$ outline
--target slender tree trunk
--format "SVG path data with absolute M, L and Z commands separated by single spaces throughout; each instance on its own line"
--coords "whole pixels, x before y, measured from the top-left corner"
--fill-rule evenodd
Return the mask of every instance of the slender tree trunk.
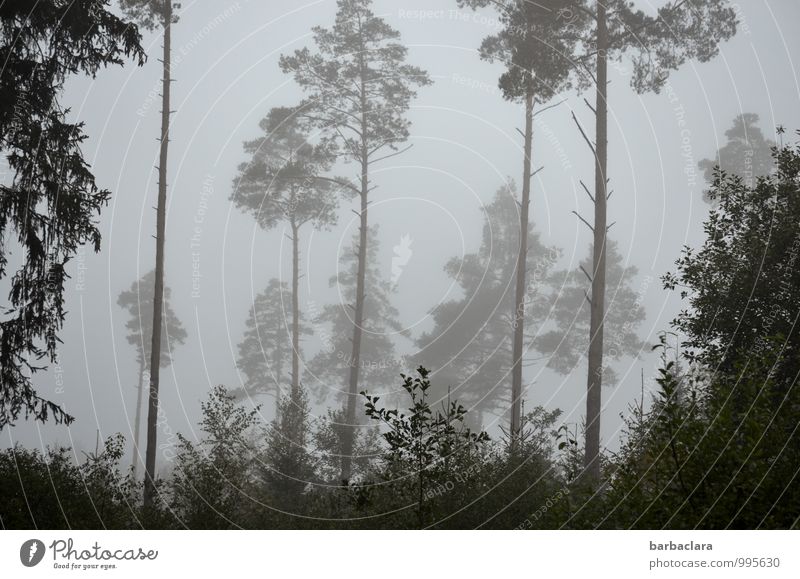
M 300 353 L 300 322 L 299 299 L 299 228 L 293 216 L 291 220 L 292 236 L 292 342 L 292 397 L 295 401 L 299 395 L 300 379 L 299 369 Z
M 600 479 L 600 433 L 602 398 L 603 348 L 604 317 L 605 311 L 607 204 L 607 37 L 606 7 L 602 1 L 597 1 L 597 55 L 596 72 L 597 76 L 596 107 L 596 150 L 593 255 L 593 266 L 591 300 L 590 339 L 588 358 L 587 396 L 586 415 L 585 475 L 591 483 L 598 483 Z
M 367 114 L 366 75 L 366 67 L 363 59 L 364 49 L 362 45 L 360 67 L 361 151 L 361 166 L 360 221 L 355 312 L 349 378 L 349 387 L 347 400 L 346 417 L 347 424 L 343 439 L 341 481 L 349 481 L 352 475 L 352 466 L 357 424 L 356 423 L 356 403 L 358 392 L 363 319 L 364 315 L 365 289 L 368 234 L 369 155 L 368 147 L 369 129 Z
M 166 220 L 167 173 L 169 135 L 171 74 L 170 68 L 171 56 L 171 38 L 172 2 L 165 2 L 164 27 L 162 102 L 161 135 L 157 213 L 156 258 L 151 356 L 147 428 L 146 467 L 144 490 L 144 507 L 153 507 L 155 495 L 156 452 L 157 446 L 157 420 L 159 401 L 159 379 L 161 344 L 164 280 L 164 252 Z
M 529 214 L 531 185 L 532 177 L 531 162 L 533 134 L 533 114 L 534 98 L 533 91 L 529 90 L 526 96 L 525 105 L 525 124 L 522 198 L 520 208 L 520 230 L 519 249 L 516 272 L 516 295 L 514 315 L 513 357 L 512 378 L 511 443 L 513 451 L 516 447 L 521 430 L 522 376 L 522 365 L 525 309 Z
M 352 353 L 350 361 L 349 388 L 347 402 L 347 411 L 346 415 L 348 426 L 345 430 L 343 449 L 341 480 L 349 481 L 352 475 L 352 463 L 356 432 L 356 405 L 358 390 L 362 334 L 364 314 L 368 222 L 367 217 L 368 201 L 367 197 L 368 185 L 368 168 L 365 151 L 362 167 L 362 183 L 357 281 L 353 336 L 352 343 Z
M 132 467 L 132 471 L 134 480 L 137 478 L 139 462 L 140 462 L 139 451 L 140 432 L 143 391 L 143 385 L 145 366 L 144 353 L 142 352 L 139 361 L 139 378 L 137 392 L 137 400 L 134 429 Z
M 275 321 L 277 325 L 275 334 L 276 344 L 276 379 L 275 406 L 275 418 L 277 421 L 280 417 L 280 403 L 282 391 L 283 352 L 284 332 L 285 320 L 283 315 Z

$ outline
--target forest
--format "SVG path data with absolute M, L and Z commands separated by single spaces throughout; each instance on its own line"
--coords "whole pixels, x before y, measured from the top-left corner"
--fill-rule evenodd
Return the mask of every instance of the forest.
M 167 0 L 43 0 L 0 2 L 3 66 L 0 75 L 0 528 L 26 529 L 800 529 L 800 263 L 800 117 L 792 58 L 800 43 L 782 40 L 788 62 L 772 57 L 761 72 L 743 56 L 774 50 L 778 20 L 726 0 L 444 0 L 400 3 L 377 0 L 326 0 L 313 10 L 285 2 L 191 6 Z M 800 6 L 781 6 L 785 18 L 800 16 Z

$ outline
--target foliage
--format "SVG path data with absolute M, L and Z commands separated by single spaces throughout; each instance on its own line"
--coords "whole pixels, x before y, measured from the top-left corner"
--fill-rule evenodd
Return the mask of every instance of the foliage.
M 81 73 L 94 77 L 102 67 L 122 64 L 127 57 L 143 64 L 144 56 L 137 29 L 108 11 L 108 0 L 47 0 L 37 3 L 34 9 L 26 2 L 5 2 L 0 10 L 0 42 L 4 58 L 0 83 L 0 150 L 4 154 L 12 179 L 0 185 L 0 279 L 10 278 L 9 302 L 0 308 L 0 429 L 15 422 L 21 413 L 41 421 L 71 422 L 72 417 L 56 404 L 37 395 L 30 376 L 43 369 L 44 361 L 55 362 L 58 357 L 58 335 L 65 321 L 64 298 L 68 262 L 84 243 L 99 251 L 102 238 L 95 220 L 111 193 L 98 187 L 80 148 L 86 139 L 81 122 L 68 122 L 69 110 L 63 110 L 59 100 L 68 78 Z M 18 247 L 23 258 L 16 271 L 9 270 L 8 256 Z
M 608 59 L 619 62 L 627 55 L 632 63 L 631 85 L 639 94 L 650 91 L 659 92 L 666 82 L 670 73 L 692 59 L 705 63 L 717 55 L 720 43 L 731 38 L 736 32 L 736 14 L 728 0 L 704 0 L 690 3 L 680 0 L 675 0 L 660 7 L 655 14 L 648 14 L 629 0 L 607 0 L 604 4 L 606 8 L 608 35 Z M 484 49 L 492 49 L 484 54 L 492 54 L 501 41 L 513 49 L 504 60 L 510 64 L 509 71 L 520 73 L 531 68 L 546 75 L 556 69 L 551 68 L 560 56 L 571 57 L 573 45 L 584 50 L 571 61 L 577 65 L 574 81 L 581 90 L 594 85 L 592 66 L 596 51 L 596 14 L 587 0 L 529 2 L 525 0 L 456 0 L 460 6 L 478 7 L 495 6 L 500 12 L 504 30 L 495 37 L 488 39 Z M 559 48 L 551 51 L 537 46 L 544 37 L 552 42 L 542 44 Z M 513 86 L 513 74 L 507 74 L 504 88 Z M 547 26 L 540 30 L 539 22 L 547 22 Z M 560 81 L 557 75 L 552 86 L 557 86 Z
M 800 344 L 797 333 L 793 331 L 800 301 L 800 270 L 797 266 L 800 241 L 797 225 L 800 214 L 800 146 L 788 145 L 774 151 L 776 168 L 773 174 L 758 179 L 754 185 L 748 187 L 741 177 L 717 170 L 709 195 L 715 202 L 704 225 L 706 239 L 698 249 L 686 248 L 676 263 L 678 270 L 663 277 L 665 288 L 672 290 L 679 288 L 681 297 L 688 300 L 688 305 L 675 320 L 676 328 L 686 335 L 685 342 L 691 359 L 700 358 L 711 368 L 727 371 L 739 361 L 764 353 L 771 336 L 785 335 L 787 353 L 793 352 Z
M 758 178 L 768 176 L 775 167 L 772 152 L 775 142 L 765 138 L 758 124 L 759 116 L 753 113 L 743 113 L 734 118 L 732 127 L 726 131 L 727 143 L 719 149 L 714 159 L 704 159 L 699 162 L 699 167 L 704 173 L 706 181 L 711 185 L 714 181 L 717 166 L 728 175 L 735 175 L 740 176 L 746 186 L 752 187 Z M 703 200 L 710 201 L 706 193 Z
M 318 230 L 328 228 L 337 222 L 336 210 L 338 205 L 333 183 L 316 178 L 327 171 L 334 160 L 334 152 L 328 143 L 317 145 L 309 143 L 307 133 L 298 110 L 286 107 L 276 107 L 259 123 L 264 135 L 244 143 L 244 150 L 251 158 L 240 165 L 231 198 L 239 209 L 252 214 L 263 229 L 270 230 L 283 221 L 287 222 L 295 229 L 311 221 Z
M 257 467 L 257 477 L 268 488 L 275 505 L 283 509 L 291 508 L 302 504 L 301 500 L 307 486 L 316 482 L 316 458 L 312 452 L 310 429 L 310 412 L 307 394 L 302 388 L 297 392 L 281 398 L 278 415 L 266 432 L 266 447 Z
M 75 455 L 67 448 L 50 448 L 44 451 L 26 449 L 18 444 L 0 453 L 0 527 L 7 529 L 86 529 L 93 528 L 132 529 L 140 527 L 144 520 L 137 500 L 141 493 L 139 485 L 131 476 L 120 471 L 119 463 L 123 455 L 124 441 L 120 434 L 107 439 L 101 449 L 85 456 L 85 460 L 79 464 Z
M 208 400 L 201 404 L 203 415 L 199 428 L 206 436 L 196 444 L 179 434 L 178 452 L 168 491 L 163 497 L 181 525 L 194 529 L 215 529 L 236 528 L 242 526 L 246 514 L 243 510 L 248 494 L 247 490 L 253 475 L 252 448 L 248 434 L 258 421 L 259 407 L 249 411 L 236 405 L 235 399 L 224 386 L 217 386 L 209 394 Z
M 317 455 L 317 477 L 322 484 L 333 485 L 340 485 L 341 462 L 343 449 L 343 442 L 347 425 L 344 408 L 328 408 L 326 414 L 315 419 L 313 436 L 315 451 Z M 375 427 L 371 428 L 366 425 L 359 425 L 356 434 L 354 445 L 351 481 L 359 481 L 363 479 L 373 470 L 374 464 L 381 455 L 379 429 Z
M 571 87 L 572 78 L 576 70 L 575 62 L 580 36 L 577 31 L 586 26 L 586 14 L 582 11 L 575 11 L 572 19 L 563 18 L 564 0 L 540 0 L 536 2 L 509 0 L 499 2 L 484 0 L 459 0 L 459 5 L 468 5 L 474 8 L 491 4 L 498 10 L 502 28 L 497 34 L 484 38 L 480 48 L 481 58 L 490 62 L 500 62 L 507 67 L 499 79 L 499 86 L 506 100 L 522 102 L 530 91 L 536 102 L 545 103 Z
M 447 470 L 451 461 L 478 451 L 490 438 L 485 432 L 474 433 L 463 424 L 467 409 L 453 401 L 434 412 L 426 398 L 431 385 L 428 370 L 419 366 L 416 378 L 400 374 L 403 379 L 402 387 L 410 399 L 407 415 L 396 409 L 389 410 L 375 406 L 381 397 L 371 396 L 364 392 L 366 416 L 379 422 L 388 429 L 382 435 L 388 446 L 388 451 L 384 456 L 384 468 L 381 474 L 387 480 L 416 476 L 418 502 L 417 509 L 419 526 L 424 526 L 426 519 L 426 487 L 428 479 L 441 469 Z
M 510 402 L 510 381 L 512 320 L 510 314 L 514 309 L 514 280 L 519 242 L 519 218 L 514 185 L 499 188 L 491 204 L 485 207 L 481 246 L 477 252 L 449 260 L 444 270 L 460 287 L 464 297 L 439 304 L 430 314 L 434 321 L 434 328 L 417 339 L 418 354 L 414 356 L 414 362 L 434 369 L 434 375 L 442 387 L 452 386 L 452 393 L 472 410 L 472 425 L 481 424 L 481 414 L 504 411 Z M 537 327 L 547 318 L 548 306 L 543 285 L 559 255 L 557 248 L 544 246 L 531 226 L 529 232 L 528 271 L 529 279 L 526 303 L 526 326 Z M 443 400 L 448 393 L 440 389 L 434 391 L 434 401 Z
M 280 416 L 264 438 L 254 438 L 258 410 L 238 408 L 222 386 L 214 389 L 203 407 L 203 440 L 194 445 L 182 437 L 175 468 L 161 489 L 164 502 L 155 512 L 143 513 L 138 504 L 138 483 L 117 468 L 122 452 L 122 438 L 110 439 L 103 452 L 90 455 L 77 467 L 65 448 L 43 454 L 16 447 L 0 454 L 0 522 L 6 528 L 132 528 L 143 526 L 150 528 L 483 528 L 506 529 L 561 528 L 792 528 L 800 518 L 800 484 L 795 476 L 800 459 L 796 418 L 800 405 L 798 389 L 788 387 L 773 358 L 782 349 L 782 336 L 770 341 L 769 356 L 742 361 L 732 374 L 710 376 L 693 368 L 679 374 L 673 361 L 663 357 L 652 404 L 632 406 L 621 450 L 603 462 L 605 485 L 600 490 L 585 488 L 577 481 L 582 459 L 578 433 L 559 423 L 560 413 L 537 407 L 525 417 L 523 433 L 514 447 L 493 442 L 466 427 L 466 409 L 455 401 L 434 410 L 427 399 L 431 388 L 428 371 L 420 367 L 417 377 L 403 376 L 403 389 L 410 398 L 407 410 L 391 410 L 379 406 L 380 398 L 364 393 L 366 414 L 381 425 L 382 446 L 373 449 L 379 460 L 365 467 L 360 481 L 347 485 L 325 483 L 319 436 L 311 436 L 306 398 L 283 398 Z M 784 358 L 779 364 L 796 364 L 795 358 Z
M 170 0 L 120 0 L 120 4 L 123 11 L 126 15 L 145 29 L 152 31 L 158 28 L 163 27 L 170 12 L 170 8 L 175 8 L 181 5 Z M 179 17 L 172 12 L 172 23 L 176 23 Z
M 318 26 L 312 28 L 317 53 L 305 48 L 280 58 L 280 67 L 286 73 L 291 75 L 308 96 L 300 110 L 302 115 L 323 131 L 329 140 L 337 142 L 341 156 L 361 163 L 364 153 L 374 161 L 387 149 L 394 150 L 408 138 L 410 122 L 405 115 L 415 94 L 414 87 L 431 84 L 427 74 L 421 69 L 404 63 L 408 48 L 397 41 L 399 33 L 371 11 L 372 0 L 338 0 L 335 25 L 329 30 Z
M 689 3 L 682 0 L 674 0 L 660 7 L 653 16 L 638 8 L 629 0 L 613 0 L 606 3 L 609 40 L 608 56 L 610 60 L 620 60 L 626 54 L 630 57 L 632 65 L 631 85 L 638 94 L 650 91 L 658 93 L 668 80 L 670 72 L 677 70 L 685 63 L 694 60 L 706 63 L 718 55 L 720 43 L 730 39 L 736 33 L 737 19 L 735 10 L 728 0 L 702 0 Z M 591 51 L 591 39 L 587 43 Z
M 563 374 L 570 374 L 584 357 L 589 345 L 590 310 L 587 298 L 590 286 L 587 276 L 592 270 L 592 247 L 578 269 L 555 272 L 548 282 L 551 292 L 548 298 L 548 309 L 554 326 L 547 329 L 539 329 L 533 340 L 535 348 L 548 357 L 547 362 L 549 367 Z M 638 272 L 635 266 L 625 264 L 615 241 L 608 239 L 607 248 L 605 327 L 607 336 L 603 345 L 605 364 L 603 371 L 603 384 L 614 385 L 619 380 L 610 364 L 625 357 L 637 357 L 645 346 L 637 334 L 638 326 L 646 319 L 641 294 L 635 290 L 633 284 Z
M 609 512 L 598 524 L 620 528 L 791 528 L 798 521 L 800 488 L 795 476 L 799 459 L 796 415 L 800 402 L 796 388 L 789 388 L 778 376 L 772 354 L 741 360 L 731 375 L 716 374 L 710 381 L 696 378 L 682 384 L 674 372 L 674 362 L 668 362 L 659 370 L 658 387 L 650 412 L 636 417 L 616 466 L 608 498 Z M 781 338 L 772 342 L 776 352 L 781 346 Z
M 463 425 L 466 409 L 461 405 L 454 401 L 444 407 L 444 412 L 432 410 L 427 400 L 427 393 L 431 386 L 428 369 L 419 367 L 415 378 L 401 374 L 403 381 L 402 387 L 410 398 L 409 412 L 408 416 L 396 409 L 389 410 L 376 407 L 379 397 L 361 393 L 366 398 L 365 407 L 367 416 L 384 424 L 389 430 L 382 435 L 389 446 L 387 460 L 391 466 L 409 465 L 421 472 L 446 462 L 451 455 L 465 449 L 469 450 L 489 440 L 485 432 L 473 433 Z
M 397 373 L 398 363 L 394 339 L 395 335 L 406 335 L 398 318 L 398 310 L 390 303 L 394 288 L 388 280 L 383 279 L 378 263 L 378 229 L 376 225 L 369 228 L 369 238 L 366 268 L 364 319 L 363 327 L 365 334 L 362 340 L 360 360 L 360 373 L 364 380 L 377 388 L 389 387 Z M 341 303 L 326 305 L 314 320 L 315 325 L 329 328 L 326 332 L 317 332 L 324 336 L 322 350 L 309 362 L 308 367 L 318 385 L 329 389 L 320 391 L 320 398 L 327 395 L 330 390 L 346 390 L 335 388 L 337 384 L 345 385 L 349 371 L 354 302 L 356 298 L 356 288 L 358 261 L 358 234 L 355 234 L 351 250 L 344 251 L 337 275 L 330 277 L 330 286 L 337 288 Z
M 281 389 L 287 384 L 287 377 L 291 367 L 292 345 L 291 338 L 292 294 L 286 283 L 274 278 L 269 281 L 266 289 L 256 296 L 249 314 L 244 335 L 238 346 L 237 368 L 244 374 L 243 387 L 231 391 L 238 398 L 261 394 L 269 394 L 275 397 L 277 407 Z M 301 334 L 311 335 L 311 328 L 304 323 L 301 316 Z
M 145 366 L 149 365 L 152 332 L 153 310 L 153 296 L 155 276 L 155 271 L 150 271 L 139 280 L 133 283 L 129 290 L 121 292 L 117 300 L 117 304 L 129 313 L 130 317 L 126 324 L 128 332 L 126 339 L 137 351 L 137 362 Z M 164 302 L 162 332 L 162 354 L 159 359 L 162 367 L 167 367 L 172 363 L 171 353 L 174 348 L 185 343 L 188 335 L 181 321 L 171 306 L 171 288 L 164 286 Z

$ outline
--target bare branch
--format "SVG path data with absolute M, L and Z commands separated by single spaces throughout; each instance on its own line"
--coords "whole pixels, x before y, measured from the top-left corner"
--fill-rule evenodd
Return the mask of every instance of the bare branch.
M 594 227 L 578 213 L 579 212 L 573 210 L 572 213 L 576 215 L 584 224 L 586 224 L 589 229 L 594 232 Z
M 578 128 L 585 141 L 591 150 L 594 156 L 596 157 L 596 149 L 594 145 L 587 136 L 580 123 L 574 113 L 572 111 L 572 117 Z
M 595 202 L 595 198 L 581 179 L 579 182 L 582 187 L 589 197 L 593 203 Z
M 533 114 L 533 118 L 534 117 L 548 110 L 556 107 L 564 103 L 569 99 L 565 98 L 563 99 L 557 103 L 548 106 L 538 110 Z
M 407 151 L 413 147 L 413 143 L 403 149 L 399 150 L 387 155 L 369 161 L 369 164 L 377 163 L 377 162 L 385 160 L 399 155 Z

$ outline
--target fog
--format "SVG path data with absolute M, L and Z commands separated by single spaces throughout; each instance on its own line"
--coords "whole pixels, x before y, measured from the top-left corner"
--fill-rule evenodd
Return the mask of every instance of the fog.
M 237 351 L 253 301 L 272 278 L 291 281 L 291 257 L 287 226 L 265 231 L 230 201 L 238 165 L 247 160 L 241 144 L 260 135 L 258 123 L 273 107 L 294 105 L 303 97 L 299 87 L 278 68 L 278 57 L 312 43 L 311 26 L 331 26 L 337 6 L 333 0 L 299 3 L 281 0 L 201 2 L 184 0 L 173 34 L 173 107 L 166 246 L 166 284 L 172 289 L 171 304 L 189 337 L 171 350 L 172 362 L 161 374 L 159 445 L 173 444 L 177 432 L 196 440 L 200 403 L 215 384 L 241 388 L 244 378 L 237 364 Z M 757 113 L 765 136 L 777 141 L 775 126 L 800 127 L 799 86 L 794 60 L 800 49 L 793 25 L 800 17 L 797 2 L 760 0 L 738 4 L 739 31 L 710 63 L 689 62 L 671 75 L 662 93 L 637 95 L 629 86 L 631 66 L 626 60 L 609 66 L 610 237 L 617 242 L 624 264 L 639 269 L 631 284 L 647 314 L 637 331 L 644 344 L 638 357 L 626 356 L 613 364 L 619 383 L 603 388 L 602 446 L 615 450 L 622 425 L 618 417 L 638 398 L 651 392 L 658 356 L 650 350 L 682 306 L 678 294 L 662 289 L 661 276 L 672 269 L 683 245 L 696 246 L 703 238 L 701 226 L 709 207 L 702 195 L 707 184 L 697 162 L 714 156 L 737 114 Z M 458 9 L 452 0 L 376 0 L 374 11 L 400 32 L 410 63 L 427 70 L 434 84 L 420 88 L 410 107 L 412 149 L 375 166 L 369 223 L 378 226 L 376 268 L 395 285 L 391 298 L 406 336 L 392 334 L 398 355 L 413 356 L 419 351 L 413 340 L 434 328 L 431 312 L 440 304 L 464 295 L 444 269 L 448 260 L 480 250 L 485 208 L 508 181 L 521 185 L 524 110 L 502 98 L 496 82 L 504 67 L 479 60 L 477 49 L 484 37 L 497 32 L 496 16 L 489 10 Z M 136 353 L 126 339 L 128 314 L 117 305 L 117 296 L 154 267 L 160 90 L 160 33 L 144 33 L 149 63 L 102 70 L 96 79 L 72 78 L 63 100 L 90 135 L 83 148 L 100 185 L 113 193 L 101 216 L 102 252 L 85 249 L 69 264 L 68 312 L 57 363 L 33 378 L 39 394 L 60 404 L 76 418 L 70 426 L 21 421 L 3 433 L 3 444 L 36 447 L 58 444 L 93 450 L 96 440 L 120 431 L 129 438 L 133 430 L 138 372 Z M 535 116 L 533 166 L 544 168 L 533 178 L 531 222 L 543 245 L 562 248 L 556 268 L 574 270 L 588 254 L 591 234 L 572 211 L 589 218 L 592 206 L 579 182 L 593 183 L 593 158 L 571 118 L 572 112 L 590 132 L 595 121 L 583 100 L 592 94 L 569 91 L 552 103 L 564 102 Z M 343 200 L 338 211 L 339 223 L 329 231 L 304 230 L 301 245 L 301 309 L 312 312 L 342 301 L 341 289 L 328 285 L 358 229 L 357 201 Z M 531 350 L 524 372 L 525 407 L 561 408 L 563 424 L 580 424 L 585 412 L 586 361 L 564 376 L 553 371 Z M 347 384 L 321 380 L 304 364 L 302 382 L 312 394 L 314 415 L 338 403 Z M 321 328 L 311 323 L 314 334 L 303 339 L 303 358 L 307 363 L 321 347 Z M 506 426 L 508 412 L 485 415 L 483 427 L 493 436 Z M 261 403 L 264 422 L 273 419 L 274 399 L 263 396 L 245 400 L 245 404 Z M 339 163 L 334 173 L 356 179 L 357 167 Z M 414 370 L 397 364 L 395 392 L 400 386 L 399 373 Z M 365 388 L 379 394 L 388 388 L 366 384 Z

